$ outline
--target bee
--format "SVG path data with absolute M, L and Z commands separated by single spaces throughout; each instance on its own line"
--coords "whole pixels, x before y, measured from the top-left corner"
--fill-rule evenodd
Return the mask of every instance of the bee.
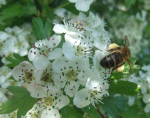
M 129 41 L 127 37 L 128 36 L 125 36 L 124 43 L 124 45 L 122 46 L 120 46 L 114 43 L 109 45 L 109 49 L 106 51 L 112 52 L 106 56 L 100 61 L 100 65 L 105 68 L 107 69 L 112 68 L 112 73 L 115 69 L 119 72 L 122 72 L 124 69 L 124 63 L 127 62 L 128 62 L 131 72 L 132 74 L 133 70 L 132 65 L 133 65 L 131 61 L 129 60 L 131 55 L 130 50 L 129 48 L 128 48 L 130 44 L 129 45 Z

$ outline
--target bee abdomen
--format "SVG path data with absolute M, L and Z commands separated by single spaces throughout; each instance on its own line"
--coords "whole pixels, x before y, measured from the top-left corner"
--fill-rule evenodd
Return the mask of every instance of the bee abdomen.
M 110 54 L 105 57 L 101 60 L 100 65 L 104 67 L 105 68 L 110 68 L 115 67 L 120 64 L 123 60 L 122 55 L 121 56 L 120 52 L 114 52 Z

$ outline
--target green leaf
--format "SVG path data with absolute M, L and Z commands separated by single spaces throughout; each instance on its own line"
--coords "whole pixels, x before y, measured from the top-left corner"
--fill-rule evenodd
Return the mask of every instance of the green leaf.
M 14 53 L 12 58 L 11 56 L 6 57 L 6 60 L 10 63 L 6 65 L 9 67 L 14 67 L 18 65 L 23 61 L 25 61 L 25 59 L 19 55 Z
M 135 94 L 139 93 L 139 89 L 136 83 L 131 82 L 127 81 L 122 81 L 120 80 L 116 82 L 114 81 L 110 82 L 109 92 L 111 93 L 115 93 L 127 95 L 137 95 Z
M 148 117 L 148 115 L 149 114 L 145 113 L 143 106 L 140 101 L 141 100 L 136 100 L 134 105 L 132 106 L 128 106 L 128 107 L 125 111 L 121 111 L 121 116 L 124 118 L 145 118 L 150 118 L 150 116 Z
M 82 107 L 82 111 L 83 111 L 89 114 L 89 118 L 101 118 L 101 117 L 99 113 L 96 108 L 91 105 L 83 108 Z
M 52 23 L 51 25 L 50 21 L 47 20 L 44 26 L 43 22 L 41 18 L 34 18 L 32 22 L 33 24 L 33 32 L 37 39 L 42 39 L 46 38 L 50 35 L 52 28 Z
M 14 97 L 11 99 L 7 101 L 0 106 L 0 114 L 7 114 L 12 112 L 16 110 L 17 110 L 17 118 L 21 118 L 21 116 L 26 114 L 34 105 L 37 101 L 37 99 L 31 97 L 29 92 L 24 88 L 15 86 L 11 86 L 7 88 L 9 89 L 8 90 L 12 93 L 13 93 Z
M 12 55 L 19 61 L 25 61 L 25 59 L 21 56 L 15 53 Z
M 126 98 L 122 96 L 118 96 L 114 97 L 115 96 L 111 96 L 106 98 L 102 101 L 104 103 L 102 104 L 101 105 L 106 112 L 107 113 L 113 118 L 120 118 L 120 113 L 118 112 L 123 111 L 127 108 L 127 99 Z
M 125 4 L 127 8 L 129 8 L 136 3 L 136 0 L 125 0 Z
M 21 7 L 21 5 L 17 4 L 13 4 L 15 5 L 12 5 L 2 11 L 0 18 L 0 21 L 4 21 L 4 20 L 18 16 L 21 16 L 22 12 Z
M 62 118 L 83 118 L 83 112 L 79 109 L 73 106 L 65 106 L 65 107 L 61 109 L 61 112 Z

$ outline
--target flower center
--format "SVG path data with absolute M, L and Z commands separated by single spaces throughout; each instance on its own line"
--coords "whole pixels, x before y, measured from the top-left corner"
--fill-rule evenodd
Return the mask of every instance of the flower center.
M 45 84 L 48 83 L 54 83 L 53 78 L 51 73 L 45 73 L 42 75 L 41 82 L 42 80 Z
M 22 47 L 22 42 L 18 41 L 17 40 L 16 46 L 20 48 Z
M 69 70 L 66 74 L 67 79 L 70 80 L 75 81 L 77 77 L 77 75 L 76 70 L 75 72 L 72 68 L 72 70 Z
M 39 118 L 37 114 L 39 113 L 34 112 L 36 113 L 29 113 L 31 117 L 32 118 Z
M 50 96 L 43 98 L 43 103 L 45 107 L 51 106 L 52 105 L 54 101 L 52 97 Z
M 25 80 L 27 83 L 31 82 L 34 78 L 33 73 L 32 72 L 28 72 L 26 69 L 25 74 Z
M 75 55 L 77 56 L 82 55 L 84 55 L 84 50 L 80 45 L 78 46 L 77 46 Z

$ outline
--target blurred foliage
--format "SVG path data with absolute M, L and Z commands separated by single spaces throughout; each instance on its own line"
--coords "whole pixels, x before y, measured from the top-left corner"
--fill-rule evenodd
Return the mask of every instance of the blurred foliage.
M 12 99 L 9 100 L 4 103 L 0 106 L 0 114 L 7 114 L 12 112 L 16 110 L 17 110 L 17 118 L 21 118 L 22 114 L 24 116 L 33 106 L 37 101 L 37 99 L 31 97 L 29 92 L 24 88 L 21 87 L 9 86 L 8 89 L 14 96 L 13 95 Z

